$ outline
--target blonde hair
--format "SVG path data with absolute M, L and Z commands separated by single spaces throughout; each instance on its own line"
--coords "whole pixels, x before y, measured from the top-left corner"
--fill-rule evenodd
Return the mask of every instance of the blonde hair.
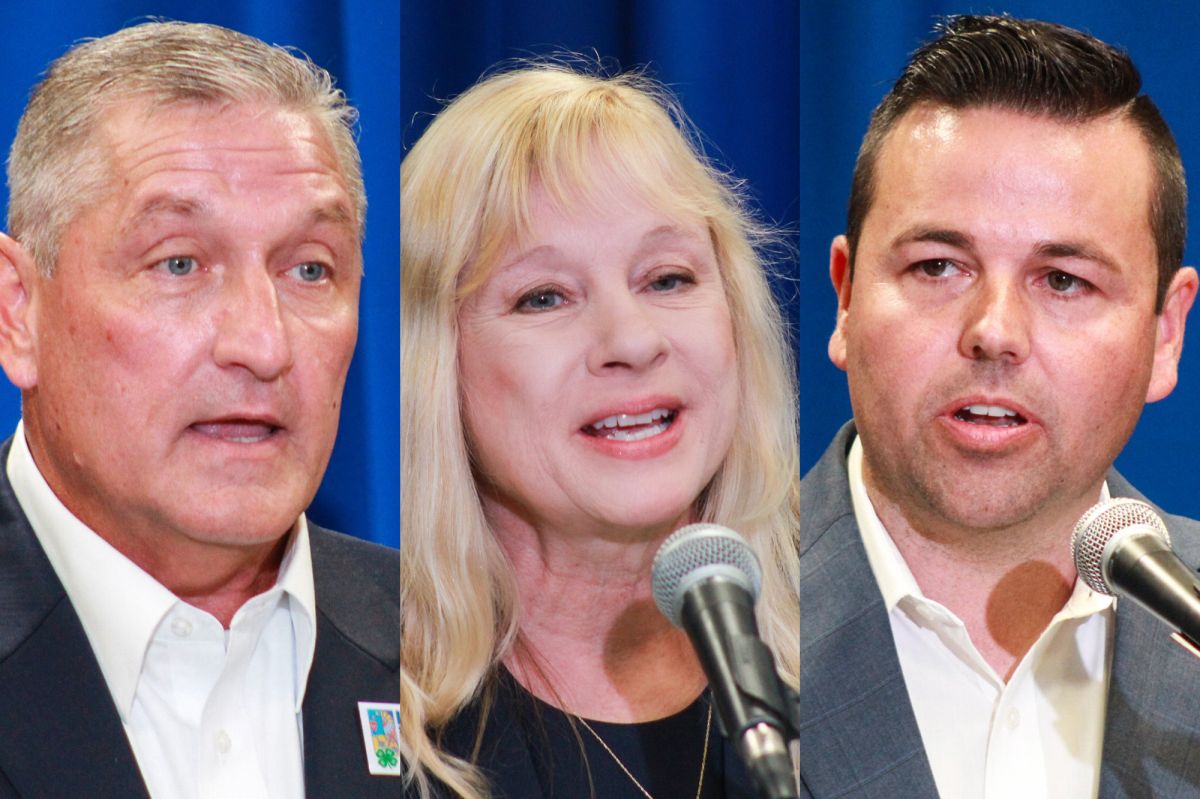
M 587 191 L 597 163 L 656 207 L 707 221 L 724 284 L 732 318 L 740 381 L 740 411 L 731 451 L 698 502 L 697 517 L 740 530 L 756 550 L 766 570 L 757 613 L 763 636 L 775 653 L 781 676 L 794 687 L 798 685 L 798 464 L 793 360 L 789 340 L 757 250 L 766 232 L 752 221 L 732 180 L 709 164 L 696 144 L 681 110 L 662 88 L 638 74 L 600 77 L 557 64 L 541 64 L 491 76 L 464 93 L 439 114 L 405 159 L 401 169 L 401 554 L 401 745 L 408 783 L 429 797 L 431 776 L 466 798 L 487 796 L 487 786 L 476 768 L 438 748 L 437 734 L 478 692 L 515 639 L 519 622 L 512 569 L 488 528 L 476 488 L 461 411 L 457 369 L 457 308 L 486 278 L 505 244 L 528 229 L 531 192 L 535 182 L 563 204 Z
M 26 248 L 44 276 L 53 274 L 62 232 L 81 210 L 100 199 L 114 182 L 99 127 L 109 113 L 133 100 L 145 100 L 153 111 L 179 103 L 217 104 L 245 102 L 276 105 L 310 115 L 328 136 L 352 202 L 361 238 L 366 204 L 359 156 L 353 133 L 356 114 L 329 74 L 302 55 L 216 25 L 178 22 L 146 22 L 97 39 L 85 40 L 52 63 L 44 79 L 36 86 L 19 124 L 8 161 L 8 232 Z

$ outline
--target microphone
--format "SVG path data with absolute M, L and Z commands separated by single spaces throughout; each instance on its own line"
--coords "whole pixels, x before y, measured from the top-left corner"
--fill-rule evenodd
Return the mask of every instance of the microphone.
M 797 799 L 798 790 L 787 743 L 798 738 L 798 715 L 776 671 L 773 656 L 759 636 L 753 609 L 761 586 L 761 566 L 747 542 L 733 531 L 715 524 L 692 524 L 676 531 L 663 542 L 652 564 L 652 583 L 656 606 L 673 624 L 686 630 L 709 681 L 722 733 L 735 743 L 759 796 L 768 799 Z
M 1092 507 L 1077 523 L 1072 538 L 1072 548 L 1077 572 L 1088 586 L 1102 594 L 1128 596 L 1177 631 L 1173 638 L 1200 657 L 1200 577 L 1181 560 L 1171 548 L 1169 533 L 1159 515 L 1146 503 L 1131 498 L 1115 498 Z

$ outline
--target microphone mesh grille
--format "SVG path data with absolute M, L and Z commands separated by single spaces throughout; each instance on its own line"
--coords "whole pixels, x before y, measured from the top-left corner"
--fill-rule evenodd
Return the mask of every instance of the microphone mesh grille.
M 692 524 L 679 529 L 666 539 L 656 554 L 652 566 L 652 583 L 655 602 L 661 612 L 676 625 L 680 624 L 683 592 L 700 573 L 717 574 L 737 580 L 757 600 L 761 585 L 761 569 L 757 558 L 748 543 L 733 530 L 714 524 Z
M 1121 531 L 1133 527 L 1146 529 L 1160 536 L 1169 544 L 1170 536 L 1161 518 L 1149 505 L 1136 499 L 1126 498 L 1115 498 L 1093 506 L 1076 524 L 1072 537 L 1072 549 L 1077 572 L 1087 585 L 1097 592 L 1111 595 L 1115 593 L 1107 585 L 1104 574 L 1104 550 L 1110 540 Z

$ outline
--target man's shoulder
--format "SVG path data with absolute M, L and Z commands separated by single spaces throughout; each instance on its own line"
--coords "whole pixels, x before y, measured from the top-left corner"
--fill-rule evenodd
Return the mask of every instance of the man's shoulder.
M 1168 513 L 1150 500 L 1137 489 L 1120 473 L 1112 468 L 1107 478 L 1111 495 L 1115 497 L 1130 497 L 1150 504 L 1161 516 L 1170 534 L 1172 546 L 1178 556 L 1186 563 L 1194 568 L 1200 568 L 1200 520 Z
M 310 543 L 315 570 L 330 571 L 350 570 L 383 581 L 390 579 L 393 583 L 398 582 L 399 553 L 396 549 L 330 530 L 309 522 Z
M 318 613 L 358 646 L 398 670 L 400 613 L 399 554 L 398 550 L 328 530 L 311 523 L 309 527 L 314 583 Z
M 850 495 L 847 467 L 847 456 L 856 434 L 853 422 L 848 422 L 838 432 L 820 459 L 801 480 L 800 497 L 801 556 L 807 553 L 830 529 L 847 520 L 853 521 L 853 507 Z

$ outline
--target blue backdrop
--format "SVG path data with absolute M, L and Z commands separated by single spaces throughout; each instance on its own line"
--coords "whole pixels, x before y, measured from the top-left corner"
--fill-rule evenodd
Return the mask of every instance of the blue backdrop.
M 1116 0 L 1014 0 L 1001 4 L 862 0 L 850 3 L 800 3 L 800 147 L 801 224 L 799 238 L 799 336 L 802 472 L 813 464 L 850 412 L 844 375 L 828 362 L 825 347 L 835 319 L 835 296 L 828 282 L 828 243 L 844 229 L 846 204 L 855 154 L 874 106 L 894 81 L 909 54 L 928 37 L 936 16 L 951 13 L 1010 13 L 1016 16 L 1041 18 L 1080 28 L 1128 50 L 1141 70 L 1145 90 L 1161 108 L 1180 145 L 1184 164 L 1191 174 L 1193 198 L 1200 193 L 1200 107 L 1194 90 L 1200 81 L 1200 11 L 1188 3 L 1127 3 Z M 1166 510 L 1200 517 L 1200 494 L 1195 489 L 1194 467 L 1200 455 L 1200 428 L 1187 422 L 1191 409 L 1200 407 L 1200 307 L 1193 313 L 1177 389 L 1165 400 L 1147 407 L 1132 440 L 1116 464 L 1129 478 Z M 1200 234 L 1200 221 L 1193 201 L 1188 220 L 1193 239 Z M 1197 248 L 1189 245 L 1185 262 L 1195 263 Z
M 399 112 L 396 101 L 399 13 L 396 1 L 349 0 L 223 1 L 44 0 L 39 3 L 6 3 L 0 13 L 7 45 L 0 49 L 0 70 L 6 77 L 0 84 L 0 144 L 6 153 L 29 91 L 49 63 L 79 38 L 101 36 L 150 16 L 222 24 L 273 43 L 298 47 L 333 74 L 361 113 L 360 140 L 369 204 L 359 342 L 347 384 L 339 437 L 327 475 L 309 515 L 318 523 L 398 547 L 398 226 Z M 0 431 L 11 431 L 19 415 L 20 394 L 0 379 Z

